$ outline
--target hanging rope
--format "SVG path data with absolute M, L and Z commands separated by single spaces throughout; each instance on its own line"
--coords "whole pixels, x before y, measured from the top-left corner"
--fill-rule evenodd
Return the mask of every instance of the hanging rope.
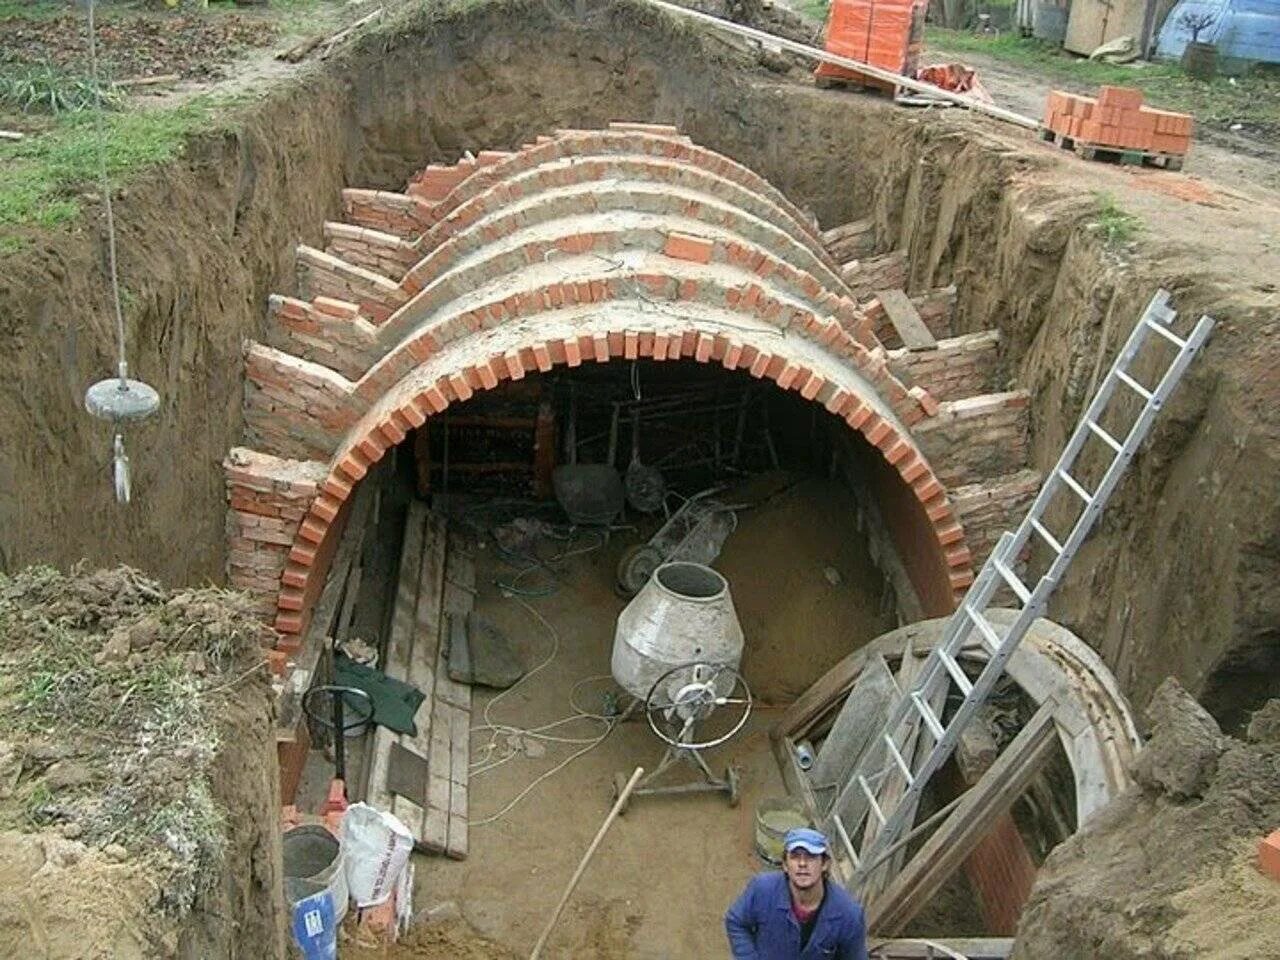
M 88 42 L 90 62 L 90 77 L 94 94 L 94 124 L 100 186 L 104 202 L 108 253 L 108 265 L 114 314 L 117 361 L 115 378 L 98 382 L 88 389 L 85 399 L 86 409 L 95 416 L 112 421 L 115 430 L 112 445 L 113 481 L 117 501 L 127 503 L 132 499 L 129 460 L 124 447 L 123 425 L 126 421 L 143 419 L 154 413 L 159 404 L 158 393 L 147 384 L 129 379 L 123 313 L 118 272 L 116 233 L 106 150 L 103 102 L 96 47 L 96 0 L 88 0 Z
M 108 262 L 114 310 L 117 353 L 117 372 L 122 390 L 127 388 L 128 370 L 126 352 L 124 323 L 118 273 L 116 238 L 112 198 L 105 147 L 104 109 L 99 76 L 96 43 L 96 24 L 95 20 L 96 0 L 88 0 L 88 41 L 90 60 L 90 77 L 94 92 L 95 104 L 94 119 L 96 147 L 99 170 L 100 187 L 104 200 L 108 250 Z

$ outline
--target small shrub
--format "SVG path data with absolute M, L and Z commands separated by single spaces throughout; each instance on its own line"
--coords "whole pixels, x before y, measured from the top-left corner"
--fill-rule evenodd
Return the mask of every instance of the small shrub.
M 1120 209 L 1111 195 L 1104 193 L 1097 193 L 1097 217 L 1095 224 L 1105 243 L 1109 247 L 1121 246 L 1133 239 L 1141 228 L 1141 222 L 1135 217 Z

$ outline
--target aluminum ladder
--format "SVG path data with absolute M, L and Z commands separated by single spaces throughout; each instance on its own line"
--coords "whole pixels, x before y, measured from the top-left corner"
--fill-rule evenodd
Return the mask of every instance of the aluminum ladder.
M 1163 405 L 1206 340 L 1216 321 L 1203 315 L 1185 340 L 1171 330 L 1176 313 L 1169 305 L 1169 292 L 1160 289 L 1147 307 L 1083 415 L 1028 512 L 1014 533 L 1005 532 L 947 625 L 943 637 L 892 708 L 874 749 L 867 750 L 844 785 L 824 824 L 838 836 L 855 869 L 848 885 L 866 896 L 875 893 L 869 882 L 878 872 L 891 874 L 893 854 L 904 845 L 923 788 L 953 752 L 963 730 L 991 693 L 1009 657 L 1047 605 L 1048 599 L 1084 541 Z M 1130 373 L 1152 337 L 1169 342 L 1176 352 L 1154 389 L 1148 389 Z M 1072 472 L 1088 440 L 1096 439 L 1110 450 L 1110 461 L 1092 492 Z M 1036 536 L 1047 548 L 1053 561 L 1033 589 L 1026 586 L 1015 571 L 1017 559 Z M 1138 396 L 1142 408 L 1121 440 L 1101 425 L 1119 391 Z M 997 590 L 1007 585 L 1021 605 L 1017 616 L 1005 630 L 993 625 L 985 615 Z M 1050 530 L 1044 516 L 1062 498 L 1075 498 L 1078 515 L 1068 535 L 1060 541 Z M 975 632 L 990 658 L 973 681 L 960 666 L 959 654 Z M 964 698 L 947 723 L 931 704 L 942 693 L 956 692 Z M 910 758 L 924 727 L 933 743 L 921 762 L 913 766 Z M 839 815 L 851 793 L 858 805 L 857 822 L 845 823 Z M 856 837 L 863 836 L 862 855 L 857 854 Z

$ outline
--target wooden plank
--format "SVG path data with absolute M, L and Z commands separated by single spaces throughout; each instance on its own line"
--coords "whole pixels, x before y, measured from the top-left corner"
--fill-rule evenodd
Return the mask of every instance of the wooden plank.
M 876 297 L 884 308 L 891 323 L 907 349 L 913 351 L 933 350 L 938 348 L 938 342 L 924 322 L 912 302 L 902 289 L 876 290 Z
M 870 944 L 874 956 L 879 960 L 939 960 L 942 955 L 932 944 L 936 944 L 949 951 L 972 960 L 1007 960 L 1013 952 L 1014 937 L 1003 938 L 943 938 L 891 940 L 872 940 Z
M 422 556 L 424 510 L 416 503 L 410 505 L 405 524 L 396 593 L 384 659 L 380 666 L 383 672 L 394 679 L 408 681 L 410 657 L 413 640 L 413 622 L 417 599 Z M 386 785 L 391 746 L 398 736 L 380 725 L 375 731 L 372 743 L 373 756 L 364 798 L 370 805 L 396 813 L 412 831 L 414 814 L 404 798 L 393 799 Z
M 469 768 L 470 711 L 454 708 L 451 713 L 450 724 L 450 789 L 448 835 L 446 852 L 452 859 L 464 859 L 468 851 L 468 808 L 467 803 Z
M 872 657 L 867 668 L 863 670 L 840 711 L 830 733 L 818 752 L 809 776 L 815 796 L 829 804 L 833 803 L 840 786 L 846 782 L 853 769 L 883 725 L 897 689 L 892 675 L 884 658 L 877 655 Z
M 1052 755 L 1056 740 L 1053 716 L 1056 703 L 1050 701 L 1043 704 L 977 784 L 967 792 L 957 808 L 919 849 L 903 870 L 867 908 L 868 928 L 882 935 L 895 935 L 909 922 L 970 855 L 998 817 L 1006 813 Z
M 417 596 L 413 612 L 412 645 L 406 679 L 424 693 L 424 699 L 415 716 L 417 732 L 414 736 L 401 735 L 400 744 L 426 760 L 428 767 L 427 793 L 420 803 L 412 803 L 405 798 L 396 798 L 396 815 L 405 810 L 404 820 L 420 846 L 425 846 L 423 839 L 430 793 L 430 747 L 435 715 L 434 684 L 441 618 L 440 607 L 443 588 L 445 545 L 445 527 L 442 520 L 417 503 L 412 505 L 422 516 L 420 561 L 418 567 Z
M 930 94 L 1007 122 L 1033 130 L 1040 124 L 1038 119 L 1023 116 L 965 94 L 960 94 L 853 59 L 835 54 L 762 31 L 660 0 L 647 0 L 653 5 L 676 15 L 694 19 L 724 31 L 748 38 L 817 60 L 857 72 L 909 90 Z

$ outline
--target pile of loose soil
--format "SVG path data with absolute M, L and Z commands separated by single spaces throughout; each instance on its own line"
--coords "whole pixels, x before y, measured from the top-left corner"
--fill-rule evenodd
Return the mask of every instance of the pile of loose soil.
M 848 653 L 895 626 L 890 612 L 881 608 L 883 579 L 867 552 L 865 536 L 856 529 L 857 504 L 849 490 L 837 481 L 801 478 L 758 506 L 740 512 L 738 525 L 714 565 L 727 578 L 745 638 L 743 671 L 754 693 L 767 703 L 787 702 L 794 699 Z M 737 489 L 722 496 L 731 503 L 751 498 Z
M 175 74 L 187 79 L 217 79 L 226 75 L 223 68 L 244 49 L 272 44 L 279 28 L 263 17 L 212 13 L 193 15 L 155 11 L 113 15 L 96 24 L 98 52 L 108 76 L 119 79 Z M 11 17 L 0 20 L 0 65 L 49 64 L 59 69 L 83 73 L 88 71 L 88 39 L 84 17 L 70 15 L 38 20 Z
M 516 960 L 516 953 L 480 935 L 461 918 L 414 926 L 405 938 L 391 946 L 362 944 L 357 941 L 341 944 L 341 954 L 344 960 Z
M 1223 736 L 1213 718 L 1171 679 L 1158 689 L 1147 712 L 1153 735 L 1132 770 L 1137 783 L 1046 859 L 1019 927 L 1013 960 L 1052 957 L 1067 960 L 1105 957 L 1109 960 L 1257 960 L 1280 957 L 1280 884 L 1261 874 L 1256 865 L 1256 842 L 1280 824 L 1280 741 L 1275 724 L 1254 723 L 1250 743 Z M 1267 713 L 1273 716 L 1280 704 L 1272 700 Z
M 224 933 L 192 932 L 209 908 L 235 913 L 238 924 L 260 936 L 276 927 L 279 847 L 273 823 L 251 823 L 276 806 L 270 750 L 269 691 L 261 650 L 266 637 L 242 596 L 213 588 L 171 593 L 124 567 L 91 573 L 32 568 L 0 580 L 0 956 L 148 958 L 173 955 L 183 945 L 225 946 L 233 925 L 221 924 Z M 267 935 L 259 945 L 262 957 L 276 956 Z

